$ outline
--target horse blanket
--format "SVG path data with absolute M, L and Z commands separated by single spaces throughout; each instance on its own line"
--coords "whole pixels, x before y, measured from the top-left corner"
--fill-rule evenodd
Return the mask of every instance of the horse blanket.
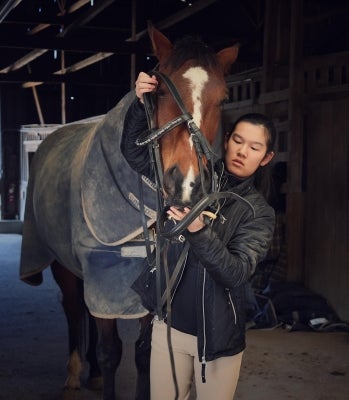
M 130 287 L 143 268 L 146 256 L 144 242 L 141 238 L 143 230 L 141 218 L 138 174 L 130 168 L 120 151 L 120 144 L 125 114 L 135 95 L 132 90 L 110 111 L 98 122 L 69 124 L 55 131 L 41 143 L 31 163 L 27 194 L 23 232 L 20 268 L 20 278 L 27 283 L 40 284 L 42 280 L 42 271 L 52 263 L 55 259 L 84 281 L 84 293 L 86 303 L 92 315 L 102 318 L 136 318 L 146 314 L 137 295 Z M 147 226 L 151 226 L 156 221 L 156 187 L 142 175 L 141 180 Z

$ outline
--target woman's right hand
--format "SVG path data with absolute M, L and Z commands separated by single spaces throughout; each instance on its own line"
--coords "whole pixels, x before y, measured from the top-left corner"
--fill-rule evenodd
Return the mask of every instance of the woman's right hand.
M 155 75 L 151 76 L 143 72 L 140 72 L 137 79 L 135 83 L 135 87 L 136 95 L 143 104 L 143 94 L 146 93 L 150 92 L 155 91 L 158 84 L 158 83 L 157 79 Z

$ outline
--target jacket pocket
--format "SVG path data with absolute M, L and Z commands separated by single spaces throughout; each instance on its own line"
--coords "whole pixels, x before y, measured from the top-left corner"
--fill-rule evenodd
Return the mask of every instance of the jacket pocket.
M 235 325 L 237 325 L 238 318 L 237 313 L 236 305 L 235 304 L 229 288 L 225 288 L 225 292 L 227 299 L 228 304 L 232 311 L 233 315 L 233 320 Z

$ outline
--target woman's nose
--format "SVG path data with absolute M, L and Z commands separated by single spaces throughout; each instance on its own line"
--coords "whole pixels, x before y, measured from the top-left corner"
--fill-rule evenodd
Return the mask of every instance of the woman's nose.
M 241 146 L 238 150 L 238 155 L 242 157 L 246 157 L 247 155 L 247 147 L 243 145 L 244 146 Z

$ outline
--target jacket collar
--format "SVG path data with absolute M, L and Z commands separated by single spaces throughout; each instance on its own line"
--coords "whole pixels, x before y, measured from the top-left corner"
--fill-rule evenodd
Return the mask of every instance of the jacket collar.
M 218 178 L 218 185 L 219 191 L 232 191 L 240 195 L 245 195 L 253 189 L 254 185 L 254 174 L 250 177 L 243 180 L 240 180 L 232 175 L 225 169 L 224 161 L 225 160 L 221 159 L 216 162 L 215 168 Z

